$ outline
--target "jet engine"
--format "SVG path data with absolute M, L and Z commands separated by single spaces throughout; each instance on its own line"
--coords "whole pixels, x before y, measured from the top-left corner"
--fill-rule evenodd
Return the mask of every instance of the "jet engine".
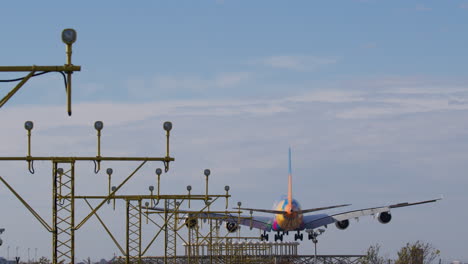
M 237 231 L 239 227 L 239 225 L 237 223 L 233 222 L 226 222 L 226 225 L 225 225 L 228 232 L 232 233 Z
M 185 224 L 187 227 L 187 228 L 191 229 L 196 227 L 198 223 L 198 222 L 197 218 L 191 217 L 187 217 L 185 220 Z
M 339 221 L 335 222 L 335 225 L 338 229 L 343 230 L 344 230 L 349 227 L 349 220 L 341 220 L 343 221 Z
M 386 224 L 390 222 L 392 218 L 391 214 L 389 213 L 391 212 L 382 212 L 377 215 L 377 217 L 378 221 L 383 224 Z

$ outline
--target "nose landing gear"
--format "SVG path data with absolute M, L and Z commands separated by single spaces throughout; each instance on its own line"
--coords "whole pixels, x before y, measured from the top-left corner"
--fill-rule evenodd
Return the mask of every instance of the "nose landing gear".
M 265 232 L 260 236 L 262 242 L 263 241 L 268 241 L 269 239 L 269 235 Z

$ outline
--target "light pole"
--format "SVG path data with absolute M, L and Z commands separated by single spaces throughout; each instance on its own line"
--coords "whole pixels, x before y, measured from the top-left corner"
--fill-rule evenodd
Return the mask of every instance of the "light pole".
M 317 237 L 323 234 L 326 231 L 323 229 L 319 229 L 316 231 L 315 232 L 312 228 L 311 230 L 306 230 L 306 231 L 309 235 L 309 240 L 313 240 L 312 241 L 314 244 L 314 264 L 317 264 L 317 244 L 318 242 Z
M 6 230 L 4 228 L 0 228 L 0 234 L 1 234 Z M 0 246 L 2 246 L 3 242 L 1 238 L 0 239 Z

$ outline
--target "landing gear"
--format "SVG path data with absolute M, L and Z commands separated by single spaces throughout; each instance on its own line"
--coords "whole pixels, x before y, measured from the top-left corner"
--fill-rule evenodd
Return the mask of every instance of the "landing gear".
M 263 241 L 268 241 L 269 239 L 269 235 L 265 232 L 263 232 L 265 233 L 260 236 L 262 242 Z
M 277 235 L 276 233 L 274 237 L 276 243 L 277 240 L 283 241 L 283 234 L 279 234 L 279 231 Z
M 301 234 L 298 230 L 297 234 L 294 235 L 294 239 L 295 241 L 299 240 L 302 241 L 303 239 L 303 234 Z M 309 234 L 309 238 L 310 240 L 310 236 Z

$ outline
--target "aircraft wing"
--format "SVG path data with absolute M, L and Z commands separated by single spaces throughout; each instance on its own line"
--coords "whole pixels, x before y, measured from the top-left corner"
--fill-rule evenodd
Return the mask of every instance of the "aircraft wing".
M 262 216 L 252 216 L 251 220 L 249 215 L 240 215 L 241 218 L 239 218 L 239 215 L 235 215 L 231 214 L 227 215 L 226 214 L 208 213 L 204 213 L 206 214 L 210 214 L 211 216 L 220 217 L 226 217 L 226 219 L 222 221 L 238 223 L 241 225 L 250 227 L 255 228 L 269 232 L 270 231 L 271 231 L 273 219 L 272 217 Z
M 209 218 L 216 218 L 223 222 L 229 222 L 238 223 L 241 225 L 250 227 L 255 228 L 269 232 L 271 229 L 273 218 L 265 216 L 252 216 L 252 218 L 248 215 L 242 215 L 237 214 L 221 213 L 211 213 L 202 211 L 198 212 L 198 211 L 177 210 L 177 213 L 186 214 L 190 217 L 194 217 L 201 220 Z M 146 208 L 146 209 L 163 212 L 165 208 L 160 208 L 154 207 L 156 208 Z M 169 212 L 173 212 L 173 210 L 169 210 Z
M 373 215 L 384 212 L 388 212 L 392 209 L 422 204 L 435 202 L 442 199 L 436 199 L 423 201 L 412 203 L 408 203 L 408 202 L 379 207 L 363 209 L 349 211 L 332 215 L 324 214 L 308 215 L 303 217 L 304 225 L 304 229 L 313 229 L 335 223 L 336 222 L 356 218 L 358 218 L 362 216 Z

